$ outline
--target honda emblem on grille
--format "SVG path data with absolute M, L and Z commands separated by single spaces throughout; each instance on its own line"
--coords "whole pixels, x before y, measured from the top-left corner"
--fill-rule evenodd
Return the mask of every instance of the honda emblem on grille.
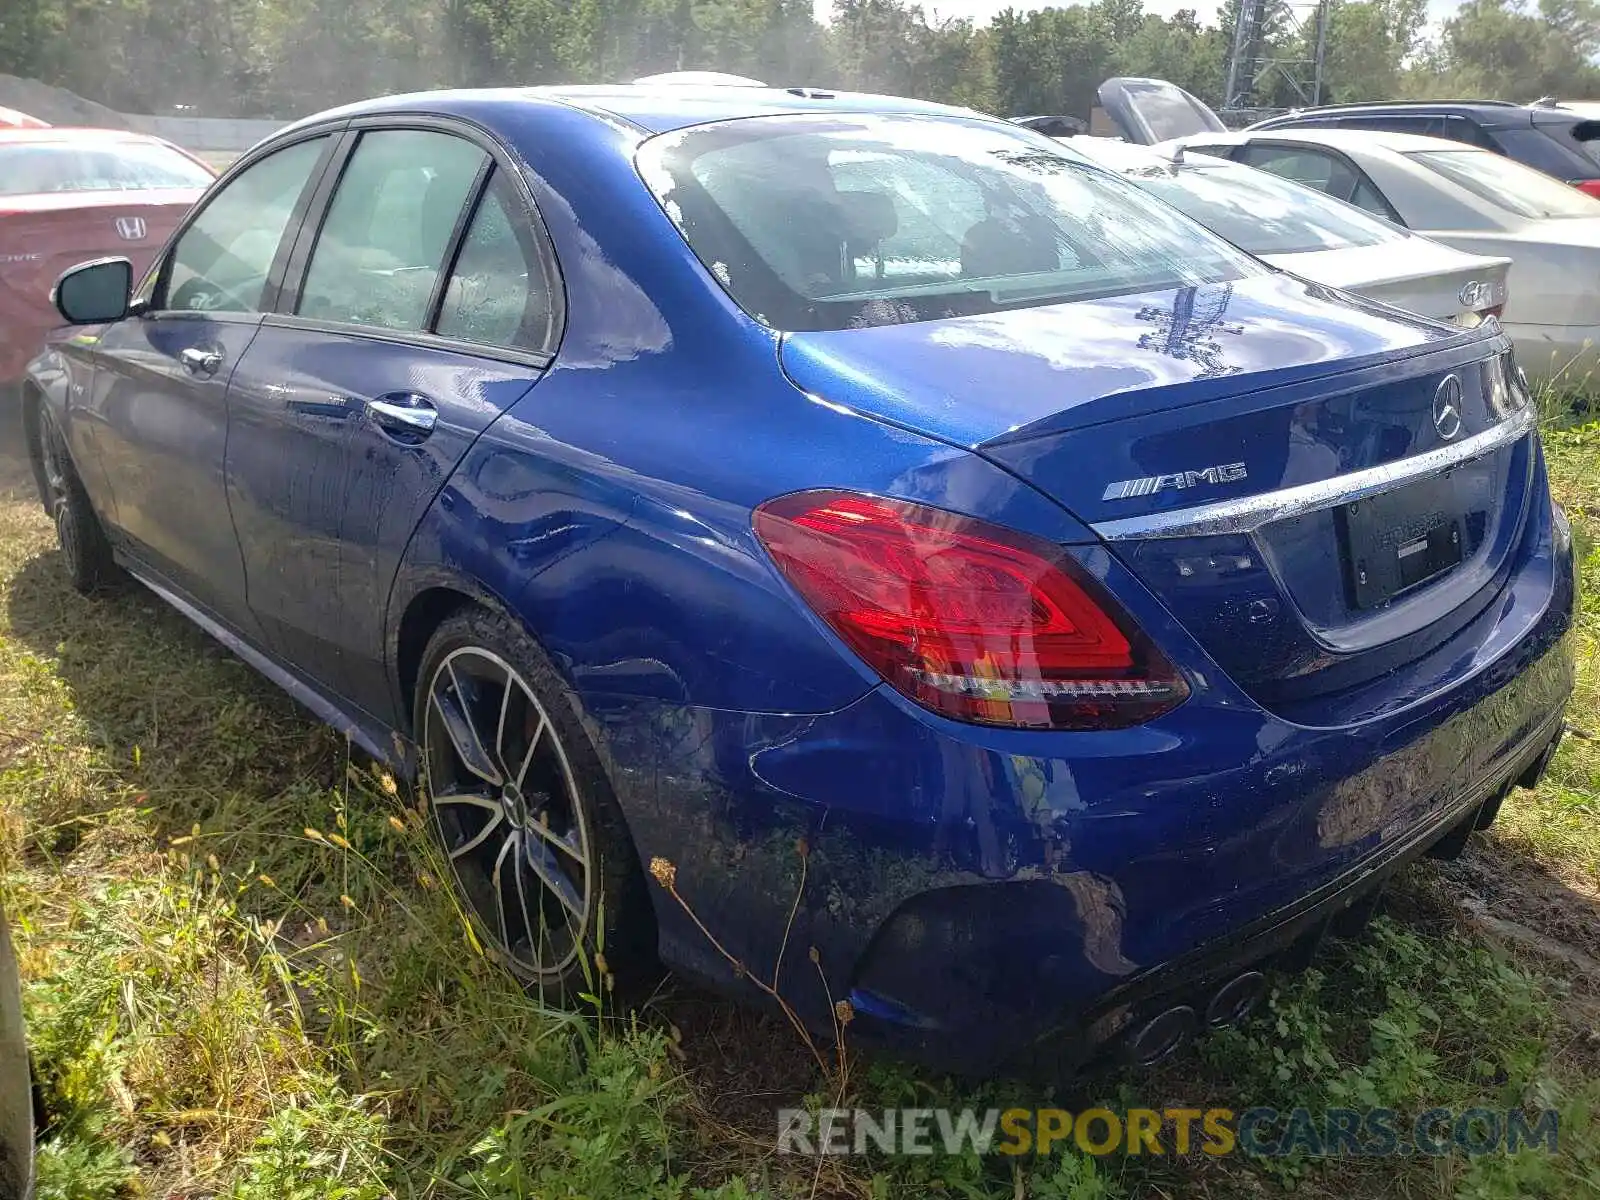
M 1450 374 L 1441 382 L 1436 390 L 1432 408 L 1433 423 L 1442 440 L 1448 441 L 1456 437 L 1462 427 L 1461 405 L 1462 387 L 1458 376 Z
M 126 216 L 115 219 L 115 229 L 121 239 L 128 241 L 138 241 L 145 238 L 147 231 L 146 223 L 143 218 L 132 216 Z

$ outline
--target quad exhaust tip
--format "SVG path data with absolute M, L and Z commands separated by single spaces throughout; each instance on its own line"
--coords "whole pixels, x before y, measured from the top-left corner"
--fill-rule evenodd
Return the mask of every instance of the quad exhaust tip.
M 1124 1044 L 1125 1058 L 1134 1065 L 1149 1067 L 1167 1059 L 1188 1044 L 1203 1028 L 1218 1029 L 1238 1024 L 1250 1014 L 1267 991 L 1267 979 L 1261 971 L 1249 970 L 1234 977 L 1218 988 L 1206 1006 L 1203 1018 L 1189 1005 L 1173 1006 L 1151 1017 L 1129 1035 Z
M 1149 1019 L 1130 1036 L 1127 1045 L 1127 1056 L 1136 1066 L 1152 1066 L 1171 1056 L 1189 1042 L 1199 1027 L 1199 1018 L 1192 1007 L 1180 1005 L 1168 1009 Z
M 1249 1015 L 1266 992 L 1267 980 L 1263 972 L 1251 970 L 1241 974 L 1222 986 L 1208 1004 L 1205 1015 L 1207 1027 L 1217 1029 L 1238 1024 Z

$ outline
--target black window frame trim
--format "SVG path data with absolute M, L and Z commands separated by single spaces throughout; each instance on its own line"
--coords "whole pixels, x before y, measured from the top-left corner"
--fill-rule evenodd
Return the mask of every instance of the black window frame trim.
M 510 150 L 492 131 L 467 119 L 439 114 L 394 112 L 371 114 L 342 122 L 336 160 L 327 166 L 314 192 L 306 219 L 300 225 L 273 308 L 265 314 L 263 324 L 276 328 L 299 329 L 448 352 L 543 369 L 553 365 L 566 331 L 568 307 L 565 281 L 550 233 L 527 180 Z M 304 287 L 312 253 L 331 206 L 336 189 L 363 133 L 412 130 L 446 133 L 471 142 L 488 156 L 468 191 L 449 240 L 428 310 L 427 329 L 415 331 L 383 329 L 357 323 L 302 317 L 295 312 Z M 440 336 L 433 332 L 450 278 L 481 198 L 497 170 L 509 177 L 528 224 L 551 291 L 550 342 L 546 350 L 531 350 Z

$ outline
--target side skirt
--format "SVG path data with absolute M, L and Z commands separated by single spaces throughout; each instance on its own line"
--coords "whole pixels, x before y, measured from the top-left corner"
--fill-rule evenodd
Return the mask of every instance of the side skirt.
M 408 779 L 414 771 L 414 753 L 409 741 L 399 733 L 369 719 L 353 716 L 333 699 L 285 665 L 248 642 L 190 600 L 153 576 L 143 564 L 119 551 L 115 558 L 133 577 L 314 714 L 319 719 L 349 739 L 367 753 Z

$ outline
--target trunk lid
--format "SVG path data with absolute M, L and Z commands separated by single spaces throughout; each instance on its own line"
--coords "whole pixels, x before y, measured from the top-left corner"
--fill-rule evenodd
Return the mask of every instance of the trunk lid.
M 1534 493 L 1532 448 L 1525 416 L 1507 419 L 1499 358 L 1506 339 L 1491 330 L 1465 331 L 1339 299 L 1310 283 L 1274 276 L 1221 285 L 932 322 L 785 337 L 781 357 L 796 385 L 819 398 L 970 447 L 1051 496 L 1097 531 L 1240 687 L 1264 705 L 1309 724 L 1338 723 L 1377 700 L 1362 690 L 1428 654 L 1483 610 L 1506 579 Z M 1440 467 L 1396 488 L 1393 477 L 1413 474 L 1413 459 Z M 1189 521 L 1194 510 L 1233 520 Z
M 1510 259 L 1472 256 L 1420 237 L 1410 237 L 1403 242 L 1264 256 L 1269 263 L 1308 279 L 1439 320 L 1458 320 L 1467 314 L 1499 309 L 1505 304 Z
M 201 193 L 191 188 L 138 191 L 75 192 L 0 197 L 0 285 L 26 298 L 37 299 L 47 307 L 50 290 L 63 271 L 90 259 L 112 256 L 128 257 L 133 264 L 137 281 Z
M 1102 82 L 1097 92 L 1098 106 L 1122 138 L 1135 144 L 1148 145 L 1193 134 L 1227 132 L 1227 127 L 1211 108 L 1189 92 L 1166 80 L 1134 77 L 1115 77 Z

